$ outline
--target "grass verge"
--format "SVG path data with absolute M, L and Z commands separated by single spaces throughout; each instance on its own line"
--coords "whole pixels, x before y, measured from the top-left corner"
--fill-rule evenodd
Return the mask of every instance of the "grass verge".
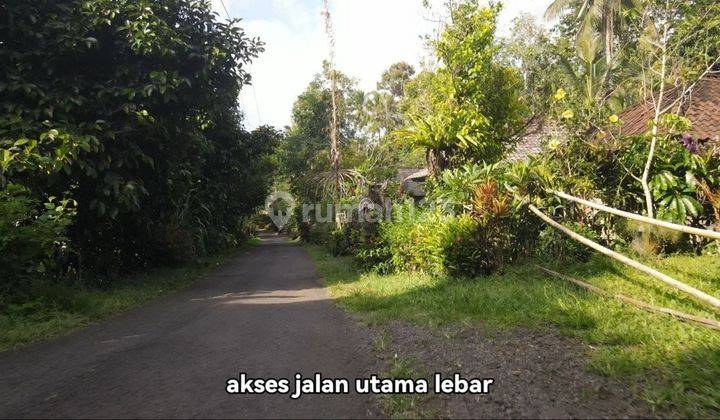
M 186 288 L 195 283 L 203 274 L 227 260 L 234 253 L 230 252 L 206 258 L 201 261 L 183 266 L 159 268 L 120 280 L 111 288 L 102 290 L 58 285 L 41 287 L 36 300 L 20 304 L 10 304 L 0 315 L 0 351 L 16 348 L 34 342 L 49 339 L 69 332 L 141 305 L 168 293 Z M 257 243 L 257 239 L 251 239 L 242 248 L 251 246 Z
M 333 295 L 345 307 L 361 314 L 369 323 L 382 323 L 388 320 L 401 319 L 420 324 L 433 325 L 462 322 L 502 329 L 520 326 L 543 329 L 553 327 L 592 346 L 590 368 L 601 374 L 629 380 L 656 411 L 691 417 L 717 417 L 720 413 L 720 332 L 678 321 L 665 315 L 653 314 L 579 290 L 568 283 L 548 277 L 528 262 L 491 276 L 469 280 L 441 278 L 412 273 L 385 275 L 362 273 L 355 269 L 350 258 L 333 258 L 320 246 L 306 246 Z M 658 306 L 669 307 L 697 315 L 718 319 L 718 315 L 696 303 L 678 291 L 603 257 L 597 257 L 587 263 L 548 267 L 588 282 L 611 292 L 622 293 Z M 720 296 L 720 259 L 712 256 L 676 256 L 648 262 L 664 272 L 716 296 Z

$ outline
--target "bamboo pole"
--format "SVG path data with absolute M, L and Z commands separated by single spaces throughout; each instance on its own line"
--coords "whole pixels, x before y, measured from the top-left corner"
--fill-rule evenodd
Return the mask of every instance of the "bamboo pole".
M 701 229 L 660 220 L 624 211 L 610 207 L 594 202 L 573 196 L 560 191 L 550 191 L 557 196 L 586 206 L 620 216 L 641 222 L 654 225 L 673 230 L 695 235 L 711 238 L 716 240 L 720 240 L 720 232 L 705 229 Z
M 604 297 L 613 298 L 617 299 L 623 302 L 651 312 L 669 315 L 679 319 L 679 320 L 692 322 L 711 329 L 720 330 L 720 322 L 715 320 L 696 316 L 668 308 L 662 307 L 657 307 L 635 299 L 619 294 L 614 295 L 603 290 L 597 287 L 587 283 L 537 265 L 536 267 L 548 274 L 555 277 L 566 280 L 589 291 L 596 293 Z
M 645 273 L 696 298 L 696 299 L 717 309 L 720 309 L 720 300 L 693 287 L 677 280 L 650 267 L 646 266 L 580 235 L 550 218 L 539 210 L 534 205 L 529 205 L 530 210 L 545 222 L 575 240 L 599 252 Z

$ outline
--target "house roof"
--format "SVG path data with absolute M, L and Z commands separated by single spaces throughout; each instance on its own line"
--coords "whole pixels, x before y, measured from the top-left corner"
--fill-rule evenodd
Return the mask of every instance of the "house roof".
M 720 135 L 720 75 L 710 75 L 699 80 L 692 90 L 682 101 L 679 114 L 684 116 L 692 122 L 692 127 L 688 134 L 697 139 L 706 139 L 715 138 Z M 644 134 L 648 129 L 648 122 L 654 117 L 654 110 L 651 101 L 644 101 L 629 108 L 619 115 L 622 122 L 621 134 L 628 136 Z M 677 100 L 681 90 L 676 87 L 667 92 L 667 103 Z M 678 112 L 676 108 L 669 112 Z
M 507 153 L 505 160 L 511 162 L 524 161 L 532 155 L 540 153 L 543 149 L 543 140 L 552 133 L 552 128 L 550 124 L 538 122 L 531 125 L 527 130 L 522 138 L 518 142 L 512 150 Z
M 420 198 L 425 196 L 425 193 L 422 187 L 422 184 L 430 173 L 426 168 L 399 168 L 397 174 L 397 180 L 401 183 L 400 191 L 412 197 Z

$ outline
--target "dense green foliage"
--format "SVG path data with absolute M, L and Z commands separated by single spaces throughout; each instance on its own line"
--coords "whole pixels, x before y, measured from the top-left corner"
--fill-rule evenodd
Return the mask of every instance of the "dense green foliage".
M 720 211 L 718 140 L 695 139 L 688 135 L 693 122 L 668 112 L 648 124 L 647 132 L 631 136 L 622 135 L 623 122 L 617 114 L 635 101 L 653 95 L 658 101 L 656 89 L 681 89 L 707 70 L 718 70 L 714 45 L 717 16 L 689 7 L 702 1 L 593 2 L 580 14 L 581 2 L 557 1 L 548 12 L 561 18 L 549 32 L 527 16 L 517 18 L 508 37 L 496 40 L 495 28 L 499 6 L 484 7 L 471 0 L 447 5 L 447 21 L 428 43 L 439 64 L 415 74 L 407 65 L 395 64 L 385 72 L 369 105 L 353 99 L 362 96 L 345 75 L 340 92 L 347 173 L 344 203 L 393 201 L 392 220 L 381 222 L 378 229 L 351 222 L 339 229 L 309 221 L 300 232 L 308 241 L 328 243 L 335 254 L 354 254 L 362 264 L 380 271 L 411 270 L 465 276 L 487 273 L 532 254 L 569 260 L 590 258 L 588 250 L 543 226 L 526 208 L 529 202 L 586 236 L 611 247 L 644 255 L 662 252 L 717 252 L 709 241 L 643 227 L 560 200 L 548 192 L 553 189 L 600 201 L 621 209 L 699 227 L 718 226 Z M 296 194 L 311 203 L 324 197 L 297 190 L 299 184 L 315 188 L 327 166 L 327 139 L 323 138 L 327 120 L 330 92 L 315 81 L 296 102 L 293 133 L 303 133 L 291 143 L 297 150 L 311 151 L 315 158 L 302 154 L 284 161 L 297 163 L 290 173 L 304 174 L 303 182 L 288 176 Z M 396 156 L 406 155 L 401 145 L 423 154 L 431 175 L 421 188 L 427 193 L 423 202 L 407 206 L 396 170 L 402 166 Z M 500 161 L 529 126 L 544 127 L 544 152 L 517 162 Z M 664 85 L 655 76 L 663 59 L 651 45 L 666 45 L 664 59 L 669 65 Z M 688 19 L 704 29 L 695 34 L 684 24 Z M 368 161 L 394 171 L 370 171 Z M 388 113 L 375 113 L 377 103 L 384 103 Z M 648 194 L 653 206 L 648 212 Z M 647 187 L 643 182 L 647 166 Z
M 668 268 L 679 278 L 717 296 L 717 243 L 635 224 L 561 200 L 550 192 L 560 190 L 622 209 L 696 227 L 720 229 L 720 139 L 692 138 L 692 121 L 678 114 L 699 78 L 720 72 L 720 4 L 714 0 L 554 0 L 546 14 L 559 18 L 549 30 L 526 15 L 518 17 L 504 39 L 496 33 L 501 5 L 472 0 L 445 2 L 444 19 L 434 37 L 427 37 L 431 60 L 417 68 L 401 61 L 388 67 L 372 92 L 360 91 L 355 80 L 326 64 L 293 104 L 291 125 L 283 134 L 267 126 L 247 133 L 237 95 L 250 80 L 246 67 L 263 49 L 262 41 L 248 36 L 235 21 L 222 22 L 211 11 L 209 0 L 9 0 L 0 5 L 0 246 L 0 325 L 12 332 L 0 344 L 28 341 L 22 326 L 66 317 L 70 325 L 82 324 L 179 285 L 171 281 L 135 288 L 115 299 L 87 286 L 103 286 L 127 273 L 160 265 L 189 262 L 235 246 L 249 235 L 251 217 L 269 224 L 267 215 L 254 214 L 271 187 L 290 190 L 300 204 L 315 205 L 308 221 L 299 205 L 287 227 L 308 242 L 325 245 L 335 256 L 348 256 L 372 273 L 357 278 L 348 261 L 334 281 L 335 292 L 351 307 L 381 318 L 394 316 L 437 322 L 477 319 L 499 326 L 552 323 L 601 348 L 594 353 L 595 369 L 607 374 L 645 375 L 654 381 L 646 399 L 660 407 L 695 404 L 682 415 L 717 415 L 717 337 L 691 327 L 637 313 L 605 300 L 587 298 L 539 277 L 522 261 L 551 262 L 603 288 L 711 317 L 679 294 L 597 258 L 586 248 L 541 223 L 527 208 L 530 203 L 587 238 Z M 622 110 L 645 99 L 651 110 L 644 133 L 623 134 Z M 513 161 L 506 160 L 520 140 L 535 129 L 542 133 L 542 152 Z M 333 102 L 336 106 L 340 169 L 330 153 Z M 661 260 L 657 254 L 695 253 Z M 346 209 L 327 210 L 327 203 L 347 205 Z M 380 215 L 378 224 L 362 218 Z
M 270 156 L 279 133 L 264 127 L 250 134 L 243 129 L 237 101 L 241 87 L 251 79 L 244 66 L 262 51 L 262 42 L 248 37 L 235 21 L 225 23 L 216 18 L 206 1 L 45 0 L 30 2 L 13 0 L 2 5 L 0 56 L 0 155 L 2 159 L 2 205 L 12 210 L 0 213 L 3 228 L 2 255 L 6 255 L 16 241 L 31 241 L 34 255 L 17 253 L 17 257 L 33 262 L 32 268 L 25 262 L 3 265 L 2 289 L 13 288 L 28 271 L 57 267 L 50 277 L 79 276 L 81 272 L 111 275 L 161 263 L 174 263 L 231 246 L 246 235 L 243 224 L 267 193 L 272 162 Z
M 443 64 L 438 70 L 421 79 L 427 91 L 423 109 L 409 115 L 414 124 L 399 133 L 401 138 L 405 138 L 413 144 L 426 149 L 428 167 L 434 174 L 468 160 L 495 162 L 500 159 L 516 140 L 527 112 L 526 104 L 520 99 L 522 80 L 516 69 L 502 63 L 497 59 L 499 48 L 495 41 L 495 33 L 498 8 L 480 8 L 475 1 L 462 2 L 450 9 L 452 25 L 447 25 L 434 45 L 435 52 Z
M 365 314 L 371 322 L 400 319 L 423 323 L 469 322 L 499 327 L 526 325 L 542 328 L 550 324 L 593 345 L 591 367 L 602 374 L 633 378 L 642 383 L 644 399 L 655 408 L 687 416 L 718 416 L 718 337 L 713 331 L 621 306 L 618 302 L 594 297 L 539 274 L 532 264 L 546 264 L 610 292 L 709 318 L 718 316 L 681 293 L 625 267 L 598 257 L 590 249 L 540 222 L 527 208 L 530 203 L 579 234 L 639 260 L 712 295 L 719 294 L 717 242 L 635 223 L 563 200 L 550 193 L 554 189 L 636 213 L 706 229 L 720 229 L 720 145 L 717 138 L 693 138 L 692 121 L 677 114 L 698 78 L 720 72 L 718 3 L 703 0 L 555 1 L 547 13 L 560 19 L 549 31 L 524 15 L 516 20 L 507 38 L 495 39 L 496 8 L 482 8 L 473 0 L 447 4 L 446 20 L 429 44 L 439 63 L 407 78 L 398 106 L 404 117 L 394 135 L 380 138 L 380 144 L 405 144 L 424 154 L 430 175 L 422 184 L 424 200 L 403 196 L 403 187 L 385 190 L 385 197 L 393 201 L 392 218 L 377 224 L 347 223 L 340 229 L 319 222 L 306 228 L 307 238 L 349 258 L 332 259 L 317 247 L 309 247 L 335 296 L 349 308 Z M 526 127 L 542 127 L 543 150 L 513 163 L 503 159 Z M 623 133 L 622 110 L 646 99 L 650 111 L 645 132 Z M 370 199 L 379 203 L 372 188 L 365 193 L 347 194 L 346 200 Z

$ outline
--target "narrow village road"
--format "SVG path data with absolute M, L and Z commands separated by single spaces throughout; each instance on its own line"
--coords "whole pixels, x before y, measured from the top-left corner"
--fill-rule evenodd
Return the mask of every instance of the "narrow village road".
M 324 377 L 345 377 L 351 380 L 374 373 L 370 333 L 360 328 L 340 309 L 336 307 L 320 284 L 310 257 L 299 247 L 273 236 L 264 236 L 261 245 L 244 252 L 188 290 L 172 294 L 138 309 L 50 342 L 38 343 L 15 351 L 0 353 L 0 417 L 274 417 L 320 418 L 325 417 L 366 417 L 372 415 L 369 397 L 357 395 L 306 395 L 294 401 L 287 395 L 228 395 L 225 390 L 226 380 L 243 372 L 255 378 L 294 378 L 296 371 L 308 376 L 320 371 Z

